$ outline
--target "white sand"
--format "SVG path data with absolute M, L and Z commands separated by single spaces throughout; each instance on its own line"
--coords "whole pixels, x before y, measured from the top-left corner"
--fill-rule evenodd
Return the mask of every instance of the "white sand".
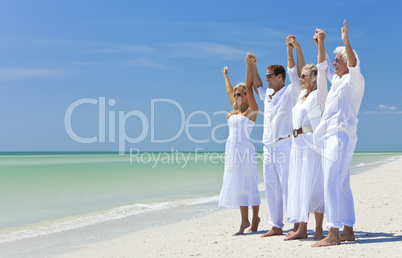
M 154 257 L 158 256 L 179 257 L 199 256 L 204 257 L 224 256 L 233 257 L 248 256 L 252 257 L 271 256 L 329 256 L 402 257 L 402 173 L 402 159 L 400 158 L 392 162 L 373 168 L 366 172 L 351 176 L 351 183 L 355 201 L 356 219 L 355 229 L 356 241 L 330 247 L 313 248 L 309 245 L 315 242 L 312 238 L 314 226 L 312 215 L 309 225 L 309 238 L 305 240 L 283 241 L 284 236 L 261 238 L 260 235 L 269 229 L 267 203 L 263 198 L 260 212 L 261 222 L 258 233 L 239 236 L 232 236 L 238 229 L 240 222 L 240 211 L 224 209 L 209 214 L 203 217 L 135 232 L 115 239 L 95 243 L 82 247 L 71 253 L 64 254 L 60 257 Z M 285 223 L 284 231 L 291 230 L 292 224 Z

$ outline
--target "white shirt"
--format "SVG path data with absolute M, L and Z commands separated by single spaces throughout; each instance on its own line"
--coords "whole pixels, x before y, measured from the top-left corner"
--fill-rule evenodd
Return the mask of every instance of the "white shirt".
M 275 143 L 280 138 L 285 138 L 292 134 L 292 107 L 296 104 L 297 98 L 300 92 L 300 84 L 292 84 L 286 85 L 272 96 L 272 100 L 269 96 L 273 94 L 273 90 L 262 86 L 258 88 L 260 98 L 264 101 L 264 123 L 263 142 L 266 146 Z M 296 66 L 291 69 L 287 69 L 291 81 L 298 81 L 297 67 Z
M 345 74 L 341 78 L 333 73 L 334 70 L 328 69 L 329 75 L 332 79 L 332 85 L 328 94 L 323 115 L 321 120 L 315 132 L 315 138 L 321 140 L 326 137 L 339 131 L 345 132 L 353 141 L 357 142 L 357 137 L 356 133 L 358 120 L 357 116 L 361 103 L 364 91 L 365 83 L 364 78 L 360 70 L 360 60 L 356 55 L 356 67 L 349 67 L 349 73 Z
M 317 66 L 318 73 L 317 74 L 317 89 L 311 92 L 305 100 L 306 101 L 302 101 L 304 97 L 307 93 L 307 90 L 302 90 L 297 100 L 297 103 L 292 110 L 292 117 L 293 129 L 298 129 L 304 126 L 311 126 L 314 132 L 320 122 L 322 112 L 324 108 L 326 98 L 328 93 L 327 84 L 327 78 L 328 60 L 326 60 Z M 297 82 L 291 81 L 292 84 L 301 84 L 297 79 Z

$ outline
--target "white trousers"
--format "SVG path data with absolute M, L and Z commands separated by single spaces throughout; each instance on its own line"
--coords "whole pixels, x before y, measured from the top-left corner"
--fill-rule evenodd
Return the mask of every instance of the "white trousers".
M 355 217 L 353 197 L 350 185 L 350 179 L 349 168 L 354 151 L 356 143 L 350 139 L 348 135 L 342 132 L 339 132 L 326 138 L 323 143 L 323 155 L 322 160 L 324 180 L 324 189 L 325 209 L 327 221 L 326 225 L 328 229 L 333 228 L 341 228 L 345 225 L 353 228 L 355 221 Z
M 283 228 L 283 207 L 286 207 L 288 192 L 288 183 L 289 161 L 291 146 L 291 137 L 279 141 L 272 145 L 264 145 L 263 171 L 265 191 L 270 215 L 270 225 L 279 228 Z

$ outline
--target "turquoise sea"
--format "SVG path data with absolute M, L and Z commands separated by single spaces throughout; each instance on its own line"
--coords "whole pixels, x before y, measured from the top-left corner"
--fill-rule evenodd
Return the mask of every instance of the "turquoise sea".
M 216 152 L 195 153 L 177 152 L 166 152 L 140 153 L 120 155 L 116 153 L 0 153 L 0 244 L 49 236 L 56 233 L 78 230 L 88 232 L 93 228 L 106 230 L 98 236 L 105 237 L 105 232 L 111 236 L 117 232 L 131 232 L 135 230 L 176 221 L 200 215 L 218 209 L 217 205 L 223 174 L 224 153 Z M 394 160 L 402 153 L 386 152 L 377 153 L 355 153 L 352 160 L 351 173 L 362 173 L 370 167 Z M 262 163 L 259 157 L 260 182 L 262 182 Z

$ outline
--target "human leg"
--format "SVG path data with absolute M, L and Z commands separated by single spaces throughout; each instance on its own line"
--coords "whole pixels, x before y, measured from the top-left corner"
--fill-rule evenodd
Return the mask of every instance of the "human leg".
M 283 213 L 282 190 L 281 184 L 273 162 L 275 156 L 274 147 L 264 146 L 263 170 L 265 191 L 268 204 L 269 213 L 270 217 L 269 220 L 271 227 L 273 228 L 266 233 L 261 236 L 264 237 L 282 234 L 283 220 Z
M 251 226 L 250 225 L 250 224 L 248 216 L 248 206 L 240 206 L 241 218 L 241 223 L 239 231 L 233 235 L 241 235 L 243 234 L 245 229 Z
M 328 236 L 323 239 L 312 245 L 312 247 L 321 247 L 328 246 L 339 245 L 341 242 L 339 234 L 339 229 L 337 228 L 331 228 L 329 233 Z
M 338 161 L 332 163 L 332 168 L 328 169 L 329 177 L 333 177 L 332 184 L 336 179 L 337 189 L 332 189 L 332 191 L 336 193 L 336 197 L 332 195 L 334 199 L 328 201 L 333 201 L 335 198 L 335 202 L 330 203 L 329 207 L 332 211 L 331 220 L 327 220 L 331 223 L 332 221 L 334 225 L 329 225 L 330 227 L 334 226 L 338 228 L 345 226 L 347 227 L 346 231 L 349 239 L 355 238 L 350 232 L 355 222 L 354 202 L 350 184 L 350 177 L 349 168 L 355 147 L 355 143 L 349 139 L 347 135 L 343 133 L 338 133 L 338 139 L 339 157 Z M 324 179 L 325 177 L 325 170 L 324 172 Z
M 342 228 L 346 220 L 350 220 L 346 224 L 349 226 L 353 226 L 354 222 L 354 213 L 353 198 L 351 194 L 349 178 L 349 167 L 352 153 L 350 153 L 347 139 L 345 140 L 344 134 L 339 133 L 328 137 L 325 141 L 325 145 L 323 160 L 324 192 L 325 206 L 325 210 L 327 218 L 327 228 Z
M 341 204 L 343 208 L 342 211 L 342 221 L 343 225 L 350 227 L 352 227 L 355 223 L 355 219 L 354 204 L 353 195 L 351 190 L 350 181 L 350 177 L 349 170 L 348 170 L 342 183 L 341 196 Z M 348 169 L 349 165 L 347 168 L 344 169 Z
M 294 233 L 289 236 L 286 236 L 285 241 L 289 240 L 302 239 L 306 239 L 308 237 L 307 230 L 307 223 L 303 222 L 299 222 L 298 224 L 298 228 Z
M 340 240 L 343 241 L 355 241 L 355 237 L 353 229 L 353 227 L 350 227 L 345 225 L 343 231 L 340 235 Z
M 325 210 L 327 217 L 327 226 L 330 230 L 329 234 L 323 239 L 312 245 L 312 247 L 318 247 L 336 245 L 340 244 L 339 229 L 343 226 L 340 220 L 339 211 L 339 199 L 338 194 L 340 187 L 340 181 L 339 173 L 340 165 L 339 148 L 340 148 L 337 136 L 335 135 L 329 137 L 324 141 L 323 146 L 322 166 L 323 170 L 324 187 Z
M 344 228 L 342 234 L 341 232 L 340 237 L 341 241 L 354 241 L 355 239 L 354 231 L 353 230 L 353 226 L 355 222 L 355 218 L 354 207 L 353 197 L 350 186 L 350 179 L 349 172 L 344 181 L 344 182 L 342 190 L 342 206 L 345 208 L 343 212 L 343 218 L 342 223 L 344 224 Z
M 249 232 L 257 232 L 258 230 L 258 226 L 260 222 L 259 213 L 259 205 L 257 206 L 252 206 L 253 214 L 252 222 L 251 227 L 248 231 Z
M 313 238 L 317 240 L 319 239 L 323 239 L 324 238 L 323 231 L 323 227 L 322 227 L 324 215 L 323 213 L 316 212 L 315 215 L 316 226 L 315 230 L 315 234 Z
M 277 144 L 277 148 L 275 150 L 275 158 L 274 162 L 279 180 L 280 180 L 280 185 L 283 197 L 281 196 L 282 208 L 283 206 L 287 209 L 288 197 L 288 185 L 289 167 L 290 155 L 292 142 L 290 138 L 289 138 L 282 140 Z
M 294 223 L 294 227 L 293 230 L 289 231 L 285 236 L 286 237 L 290 237 L 291 236 L 297 231 L 299 227 L 299 223 Z
M 339 229 L 345 224 L 345 233 L 343 239 L 352 239 L 349 241 L 354 241 L 353 229 L 352 227 L 355 221 L 353 199 L 352 193 L 350 188 L 349 175 L 349 167 L 355 144 L 349 141 L 349 138 L 343 133 L 339 133 L 328 137 L 324 142 L 323 171 L 324 178 L 325 210 L 327 217 L 327 227 L 330 228 L 330 232 L 327 237 L 313 245 L 314 247 L 334 245 L 340 244 L 341 239 L 339 235 Z

